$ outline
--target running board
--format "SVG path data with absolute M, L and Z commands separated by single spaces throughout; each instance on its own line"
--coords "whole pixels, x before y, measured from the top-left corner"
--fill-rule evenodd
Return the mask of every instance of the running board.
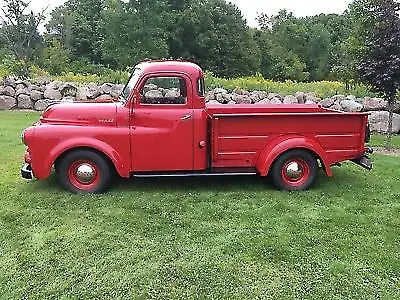
M 160 172 L 152 173 L 145 172 L 141 173 L 133 173 L 132 176 L 134 177 L 143 178 L 166 177 L 190 177 L 213 176 L 252 176 L 257 175 L 257 172 L 252 169 L 251 171 L 243 170 L 245 171 L 218 171 L 216 170 L 200 172 L 170 172 L 164 173 Z

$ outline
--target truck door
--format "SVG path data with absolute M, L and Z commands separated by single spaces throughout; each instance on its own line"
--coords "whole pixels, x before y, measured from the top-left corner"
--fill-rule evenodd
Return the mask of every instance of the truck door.
M 131 135 L 132 159 L 133 168 L 134 172 L 147 171 L 166 171 L 193 170 L 193 131 L 194 123 L 193 119 L 192 86 L 190 79 L 184 75 L 164 74 L 153 74 L 144 78 L 139 85 L 139 95 L 135 101 L 134 112 L 131 121 L 132 137 Z

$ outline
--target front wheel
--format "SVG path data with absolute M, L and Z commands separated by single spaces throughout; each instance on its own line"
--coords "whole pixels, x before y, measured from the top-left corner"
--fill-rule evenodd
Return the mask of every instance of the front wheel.
M 109 187 L 111 180 L 111 171 L 108 162 L 99 154 L 92 151 L 84 150 L 77 150 L 66 155 L 56 166 L 56 174 L 59 182 L 65 189 L 74 193 L 100 193 L 105 191 Z
M 281 155 L 274 163 L 271 172 L 272 181 L 276 187 L 282 190 L 294 191 L 301 190 L 306 190 L 312 186 L 315 183 L 317 176 L 318 165 L 315 156 L 304 150 L 291 150 Z

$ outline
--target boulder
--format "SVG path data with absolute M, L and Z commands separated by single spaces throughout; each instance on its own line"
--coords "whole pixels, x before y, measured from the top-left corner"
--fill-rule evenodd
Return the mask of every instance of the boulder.
M 249 96 L 249 99 L 250 97 L 252 103 L 255 103 L 261 100 L 259 93 L 255 92 L 251 92 Z
M 285 104 L 298 104 L 298 100 L 295 96 L 289 95 L 288 95 L 284 97 L 283 102 Z
M 274 98 L 270 99 L 270 104 L 282 104 L 282 101 L 278 98 Z
M 234 92 L 235 93 L 233 93 L 230 95 L 232 100 L 233 101 L 238 104 L 241 103 L 242 103 L 242 99 L 246 96 L 244 96 L 240 94 L 238 94 Z M 249 97 L 248 99 L 251 101 Z
M 44 92 L 44 98 L 52 100 L 58 100 L 62 98 L 62 96 L 61 91 L 50 88 L 46 88 L 46 90 Z
M 342 108 L 339 103 L 335 103 L 334 105 L 329 108 L 330 109 L 338 111 L 342 111 Z
M 110 94 L 112 92 L 113 84 L 111 83 L 105 83 L 100 86 L 100 92 L 103 94 Z
M 151 90 L 145 93 L 145 98 L 150 99 L 159 99 L 164 97 L 162 92 L 158 90 Z
M 27 89 L 27 85 L 26 83 L 22 81 L 18 81 L 16 86 L 15 89 L 16 91 L 20 90 Z
M 61 86 L 60 87 L 60 91 L 62 96 L 65 97 L 71 96 L 72 97 L 76 97 L 77 92 L 78 88 L 74 85 L 70 83 L 66 83 Z
M 232 95 L 227 93 L 219 93 L 214 97 L 216 97 L 216 101 L 218 101 L 220 103 L 227 103 L 232 100 Z
M 173 99 L 177 98 L 181 96 L 179 91 L 178 91 L 175 89 L 170 89 L 168 90 L 167 90 L 165 94 L 165 98 L 168 98 Z
M 100 96 L 101 94 L 101 93 L 98 89 L 90 88 L 89 86 L 89 91 L 88 91 L 86 96 L 88 100 L 89 99 L 94 99 Z
M 341 105 L 343 111 L 348 112 L 358 112 L 362 111 L 363 107 L 364 106 L 355 101 L 349 100 L 344 100 L 340 102 L 340 106 Z
M 14 88 L 16 87 L 16 82 L 15 78 L 11 76 L 7 76 L 3 81 L 3 85 L 6 86 L 10 86 Z
M 44 92 L 45 89 L 41 86 L 33 84 L 32 84 L 28 86 L 28 91 L 32 92 L 33 91 L 37 91 Z
M 215 95 L 213 92 L 207 92 L 205 96 L 206 102 L 214 100 L 216 100 Z
M 143 89 L 144 94 L 148 92 L 149 91 L 153 90 L 157 90 L 158 88 L 158 86 L 154 84 L 146 84 Z
M 49 82 L 46 86 L 46 90 L 49 89 L 58 90 L 63 84 L 64 86 L 64 83 L 59 81 L 51 81 L 53 82 Z
M 166 91 L 167 90 L 161 87 L 160 86 L 157 90 L 162 93 L 163 96 L 165 96 Z
M 116 84 L 118 85 L 113 85 L 110 93 L 111 96 L 116 98 L 117 97 L 121 94 L 125 86 L 121 84 Z
M 305 96 L 305 103 L 309 102 L 309 103 L 313 102 L 314 103 L 319 102 L 321 99 L 317 97 L 315 93 L 309 92 L 311 93 L 306 93 Z
M 16 95 L 15 89 L 12 86 L 8 85 L 6 86 L 2 89 L 1 94 L 4 95 L 8 96 L 13 97 Z
M 24 88 L 17 88 L 16 90 L 15 95 L 16 93 L 16 96 L 23 94 L 28 95 L 30 95 L 30 92 L 27 87 L 22 87 Z M 20 85 L 16 86 L 18 87 Z
M 88 99 L 87 96 L 89 93 L 89 89 L 86 87 L 79 87 L 77 88 L 76 99 L 78 101 L 86 101 Z
M 238 87 L 234 89 L 233 92 L 234 93 L 241 95 L 245 95 L 249 96 L 250 94 L 251 93 L 241 88 Z
M 365 97 L 362 103 L 364 112 L 365 111 L 381 111 L 386 109 L 387 107 L 387 101 L 386 101 L 383 99 L 379 98 L 375 98 Z
M 35 102 L 39 100 L 44 98 L 44 93 L 36 90 L 32 90 L 30 94 L 30 96 L 31 100 Z
M 375 112 L 371 112 L 371 114 L 369 117 L 369 122 L 371 131 L 381 133 L 387 133 L 388 130 L 389 112 L 383 111 L 373 111 Z M 393 128 L 392 132 L 395 133 L 400 133 L 400 115 L 395 113 L 393 116 Z
M 282 95 L 281 95 L 277 93 L 268 93 L 268 94 L 267 98 L 271 100 L 275 98 L 279 100 L 282 100 L 283 99 Z
M 306 100 L 305 101 L 306 94 L 303 92 L 296 92 L 295 97 L 296 97 L 299 104 L 304 104 Z
M 333 99 L 331 98 L 327 98 L 322 100 L 318 103 L 323 107 L 326 108 L 328 108 L 332 107 L 335 103 Z
M 311 100 L 306 100 L 304 104 L 309 105 L 314 105 L 317 103 Z
M 213 90 L 214 94 L 218 94 L 223 93 L 227 94 L 228 93 L 226 89 L 220 88 L 216 88 Z
M 258 105 L 266 105 L 271 104 L 270 100 L 268 99 L 263 99 L 258 102 L 254 104 Z
M 3 110 L 8 110 L 13 108 L 16 107 L 17 103 L 17 100 L 13 97 L 5 95 L 0 95 L 0 109 Z
M 210 101 L 206 104 L 213 105 L 221 105 L 221 103 L 215 100 L 212 100 Z
M 17 98 L 18 108 L 23 109 L 32 109 L 32 102 L 30 96 L 29 96 L 25 94 L 19 94 Z
M 34 109 L 38 111 L 44 111 L 51 103 L 52 105 L 52 101 L 48 99 L 41 99 L 37 101 L 34 105 Z
M 236 102 L 234 103 L 241 104 L 252 104 L 252 101 L 248 95 L 240 95 L 240 98 L 235 99 L 237 100 L 231 99 Z
M 347 100 L 346 96 L 342 95 L 337 95 L 330 97 L 332 98 L 334 102 L 340 102 L 346 100 Z
M 45 86 L 51 82 L 51 79 L 48 77 L 44 76 L 40 76 L 36 81 L 36 85 L 37 84 L 40 86 Z

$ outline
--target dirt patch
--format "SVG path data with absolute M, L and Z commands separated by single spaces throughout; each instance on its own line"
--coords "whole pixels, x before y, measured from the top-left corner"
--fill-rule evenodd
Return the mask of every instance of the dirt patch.
M 376 154 L 388 155 L 393 156 L 400 156 L 400 149 L 398 149 L 386 150 L 385 148 L 381 147 L 373 147 L 375 155 Z

